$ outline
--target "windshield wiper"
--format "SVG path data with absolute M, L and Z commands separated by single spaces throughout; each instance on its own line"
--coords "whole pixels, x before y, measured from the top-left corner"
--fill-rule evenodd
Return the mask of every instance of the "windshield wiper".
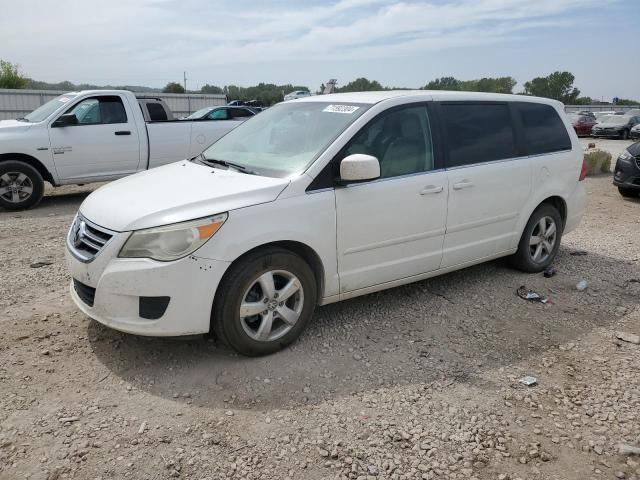
M 15 120 L 20 121 L 30 123 L 30 120 L 29 120 L 24 117 L 20 117 L 22 118 L 18 118 Z
M 232 168 L 243 173 L 255 175 L 258 173 L 250 169 L 245 166 L 231 162 L 225 161 L 226 160 L 211 159 L 204 156 L 202 153 L 200 156 L 202 162 L 209 164 L 213 164 L 220 165 L 224 166 L 228 168 Z

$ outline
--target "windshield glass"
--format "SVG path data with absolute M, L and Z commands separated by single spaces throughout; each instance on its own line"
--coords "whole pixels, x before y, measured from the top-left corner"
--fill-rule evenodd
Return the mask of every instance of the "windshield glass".
M 213 107 L 206 107 L 197 111 L 186 117 L 184 118 L 187 119 L 198 119 L 202 117 L 213 109 Z
M 621 124 L 626 123 L 629 121 L 630 117 L 622 115 L 605 115 L 607 116 L 603 116 L 600 120 L 601 123 L 614 124 Z
M 38 108 L 24 117 L 24 119 L 33 122 L 41 122 L 47 118 L 55 111 L 63 105 L 64 105 L 77 96 L 76 94 L 65 94 L 51 100 Z
M 204 158 L 231 162 L 268 176 L 284 177 L 296 172 L 303 171 L 344 129 L 369 108 L 369 105 L 351 103 L 331 104 L 327 102 L 296 102 L 279 104 L 253 117 L 223 137 L 203 152 Z

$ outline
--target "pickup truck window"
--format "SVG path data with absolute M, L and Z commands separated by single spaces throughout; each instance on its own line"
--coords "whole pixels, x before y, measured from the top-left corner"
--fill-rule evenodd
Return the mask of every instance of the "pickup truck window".
M 167 114 L 164 108 L 161 104 L 157 103 L 145 103 L 149 114 L 150 121 L 164 121 L 168 120 Z
M 123 123 L 127 123 L 127 118 L 123 103 L 119 96 L 100 96 L 96 97 L 91 97 L 84 99 L 66 111 L 65 113 L 72 113 L 76 115 L 79 125 L 114 124 Z
M 40 122 L 46 119 L 54 112 L 61 107 L 69 102 L 78 95 L 74 94 L 66 94 L 55 98 L 44 104 L 30 113 L 24 117 L 24 120 L 31 122 Z

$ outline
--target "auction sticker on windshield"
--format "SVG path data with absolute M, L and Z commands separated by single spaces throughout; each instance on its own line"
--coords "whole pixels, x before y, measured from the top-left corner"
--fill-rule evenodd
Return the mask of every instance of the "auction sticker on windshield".
M 322 111 L 325 112 L 351 114 L 353 113 L 361 107 L 350 105 L 329 105 Z

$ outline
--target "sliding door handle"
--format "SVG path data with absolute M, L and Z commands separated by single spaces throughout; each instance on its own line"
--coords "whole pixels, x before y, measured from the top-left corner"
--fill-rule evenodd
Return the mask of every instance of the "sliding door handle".
M 443 186 L 439 186 L 429 185 L 424 188 L 424 189 L 420 191 L 420 195 L 424 195 L 438 193 L 442 192 L 444 190 Z
M 131 131 L 115 131 L 115 134 L 116 136 L 131 135 Z
M 453 184 L 453 189 L 456 190 L 460 190 L 465 188 L 469 188 L 474 186 L 473 182 L 469 181 L 471 180 L 463 180 L 463 181 L 456 183 Z

